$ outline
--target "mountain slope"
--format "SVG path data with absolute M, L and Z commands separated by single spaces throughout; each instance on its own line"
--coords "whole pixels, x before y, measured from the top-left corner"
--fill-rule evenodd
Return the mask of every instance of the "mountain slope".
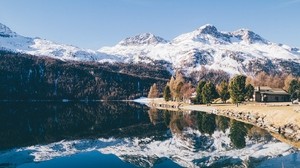
M 132 99 L 143 96 L 147 96 L 150 87 L 153 83 L 157 83 L 159 86 L 163 86 L 170 77 L 169 72 L 161 68 L 143 64 L 138 65 L 121 63 L 109 64 L 88 62 L 68 61 L 63 61 L 55 59 L 28 55 L 23 54 L 6 52 L 0 51 L 0 100 L 60 100 L 64 99 L 75 100 L 121 100 Z
M 63 60 L 82 61 L 109 62 L 138 63 L 149 63 L 158 66 L 164 66 L 170 71 L 181 70 L 188 75 L 194 72 L 201 71 L 204 67 L 208 69 L 222 70 L 232 75 L 240 73 L 250 75 L 256 74 L 260 71 L 264 71 L 271 74 L 283 72 L 292 73 L 298 76 L 300 75 L 300 50 L 297 48 L 293 48 L 286 45 L 270 42 L 254 32 L 246 29 L 241 29 L 231 32 L 223 32 L 218 30 L 215 26 L 207 24 L 191 32 L 180 35 L 172 40 L 168 41 L 160 37 L 150 33 L 145 33 L 124 39 L 114 46 L 110 47 L 103 47 L 97 51 L 86 49 L 81 49 L 75 46 L 60 44 L 39 38 L 33 38 L 21 36 L 14 32 L 6 26 L 0 23 L 0 49 L 5 50 L 24 53 L 39 56 L 46 56 Z
M 300 54 L 299 49 L 280 44 L 273 43 L 263 38 L 259 35 L 247 29 L 242 29 L 232 32 L 221 32 L 217 30 L 217 28 L 211 25 L 204 25 L 198 29 L 189 33 L 183 34 L 175 38 L 169 42 L 149 44 L 145 43 L 142 45 L 121 45 L 120 43 L 112 47 L 103 47 L 97 51 L 120 56 L 127 61 L 132 62 L 145 62 L 150 63 L 156 61 L 162 61 L 173 70 L 178 69 L 182 70 L 189 74 L 194 71 L 200 70 L 202 66 L 204 66 L 209 69 L 220 69 L 232 74 L 236 74 L 240 73 L 245 74 L 252 74 L 262 70 L 272 73 L 279 71 L 285 71 L 300 74 Z M 286 69 L 286 62 L 289 65 L 296 65 L 296 69 Z
M 47 40 L 39 38 L 35 38 L 25 37 L 18 34 L 14 32 L 8 27 L 0 23 L 0 50 L 6 50 L 14 52 L 19 52 L 39 56 L 46 56 L 55 58 L 63 60 L 88 61 L 98 61 L 102 62 L 109 61 L 114 61 L 112 62 L 119 60 L 116 57 L 95 51 L 86 49 L 81 49 L 77 47 L 70 45 L 60 44 Z

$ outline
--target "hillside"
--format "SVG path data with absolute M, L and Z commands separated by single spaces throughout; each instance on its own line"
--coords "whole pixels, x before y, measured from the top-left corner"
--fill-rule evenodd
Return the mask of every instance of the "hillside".
M 17 54 L 4 51 L 0 51 L 0 100 L 60 100 L 64 99 L 81 100 L 85 99 L 94 100 L 105 100 L 110 99 L 119 100 L 132 99 L 137 97 L 146 96 L 150 87 L 154 83 L 156 83 L 162 87 L 170 76 L 169 72 L 161 68 L 143 64 L 127 64 L 123 63 L 109 64 L 108 63 L 104 64 L 92 62 L 64 61 L 47 57 L 39 57 L 23 54 Z

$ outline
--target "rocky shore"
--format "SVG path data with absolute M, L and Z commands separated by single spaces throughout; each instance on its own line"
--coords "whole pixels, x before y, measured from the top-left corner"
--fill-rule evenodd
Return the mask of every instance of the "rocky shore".
M 263 104 L 255 103 L 237 106 L 230 104 L 213 104 L 212 106 L 200 105 L 191 105 L 175 102 L 166 102 L 159 98 L 157 99 L 152 99 L 146 103 L 150 107 L 154 108 L 179 111 L 177 110 L 185 110 L 206 112 L 224 116 L 230 118 L 251 124 L 266 130 L 270 132 L 281 136 L 286 139 L 290 140 L 292 142 L 300 142 L 300 105 L 295 106 L 288 104 Z
M 220 110 L 216 109 L 211 112 L 217 115 L 221 115 L 227 117 L 242 121 L 242 122 L 246 122 L 248 123 L 264 129 L 270 132 L 282 135 L 283 137 L 292 141 L 300 141 L 300 128 L 297 124 L 293 123 L 288 123 L 281 126 L 276 125 L 276 123 L 272 123 L 265 118 L 268 116 L 256 113 L 250 112 L 237 112 L 233 110 Z

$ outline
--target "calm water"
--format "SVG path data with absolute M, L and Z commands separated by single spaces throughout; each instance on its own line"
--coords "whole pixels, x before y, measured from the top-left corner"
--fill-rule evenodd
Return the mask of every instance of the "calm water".
M 0 103 L 0 167 L 13 167 L 28 168 L 39 167 L 43 168 L 54 167 L 85 167 L 89 168 L 100 167 L 300 167 L 300 155 L 298 149 L 275 139 L 266 131 L 253 126 L 223 117 L 201 112 L 174 112 L 162 110 L 155 110 L 139 104 L 123 102 L 71 103 L 42 103 Z

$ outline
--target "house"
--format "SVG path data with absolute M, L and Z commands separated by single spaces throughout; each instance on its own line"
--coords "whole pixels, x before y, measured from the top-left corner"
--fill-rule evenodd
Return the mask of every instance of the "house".
M 278 88 L 273 88 L 265 86 L 257 86 L 259 87 L 255 87 L 254 94 L 254 96 L 253 97 L 256 102 L 286 102 L 290 101 L 290 96 L 285 90 Z

